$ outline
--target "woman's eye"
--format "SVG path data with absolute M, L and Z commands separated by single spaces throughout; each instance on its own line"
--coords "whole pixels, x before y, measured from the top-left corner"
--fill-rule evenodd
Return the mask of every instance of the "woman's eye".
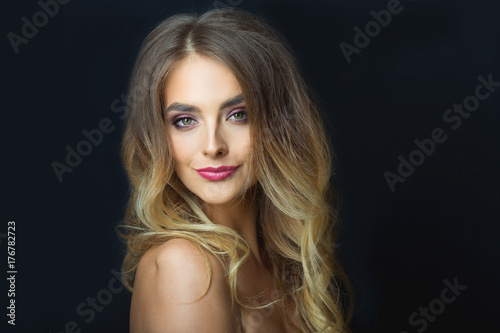
M 179 128 L 180 127 L 187 127 L 193 124 L 194 123 L 194 119 L 187 117 L 181 117 L 183 118 L 179 118 L 173 122 L 174 125 Z
M 246 121 L 247 119 L 247 114 L 245 111 L 241 110 L 242 111 L 237 111 L 232 113 L 228 118 L 228 119 L 232 119 L 236 121 Z

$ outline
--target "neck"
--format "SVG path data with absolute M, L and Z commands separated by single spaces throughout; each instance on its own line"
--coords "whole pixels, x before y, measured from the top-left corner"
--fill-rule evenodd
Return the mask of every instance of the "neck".
M 204 204 L 205 212 L 210 219 L 215 223 L 229 227 L 236 231 L 248 243 L 253 258 L 260 264 L 262 264 L 261 256 L 258 244 L 257 227 L 257 213 L 258 207 L 252 191 L 250 191 L 242 198 L 238 198 L 233 202 L 220 205 Z

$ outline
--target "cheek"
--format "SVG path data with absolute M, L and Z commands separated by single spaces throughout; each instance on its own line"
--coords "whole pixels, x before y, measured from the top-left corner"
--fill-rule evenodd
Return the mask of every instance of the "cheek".
M 190 149 L 189 140 L 184 140 L 178 136 L 174 135 L 169 135 L 170 147 L 176 170 L 181 167 L 185 164 L 189 163 Z
M 248 130 L 244 133 L 245 134 L 240 136 L 240 147 L 239 149 L 246 159 L 250 154 L 253 148 L 252 149 L 252 144 L 249 130 Z

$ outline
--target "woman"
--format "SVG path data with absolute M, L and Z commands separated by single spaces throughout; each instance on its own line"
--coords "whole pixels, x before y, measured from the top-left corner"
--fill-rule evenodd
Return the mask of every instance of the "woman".
M 124 283 L 132 292 L 130 328 L 134 332 L 347 332 L 349 317 L 343 310 L 343 296 L 347 283 L 333 252 L 334 232 L 338 221 L 332 203 L 332 157 L 320 114 L 286 44 L 263 20 L 245 11 L 230 9 L 210 10 L 203 15 L 179 14 L 165 20 L 148 35 L 140 51 L 130 83 L 129 116 L 123 141 L 122 156 L 131 184 L 131 192 L 123 234 L 127 241 L 127 251 L 123 266 Z

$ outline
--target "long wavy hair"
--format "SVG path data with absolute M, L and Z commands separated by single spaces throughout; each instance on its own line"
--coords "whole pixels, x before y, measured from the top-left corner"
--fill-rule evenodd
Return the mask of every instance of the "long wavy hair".
M 124 221 L 118 233 L 126 240 L 127 249 L 122 267 L 123 283 L 132 292 L 138 261 L 149 248 L 173 238 L 186 239 L 217 257 L 225 269 L 233 301 L 244 307 L 251 308 L 238 294 L 236 284 L 238 270 L 250 253 L 249 246 L 241 236 L 230 228 L 212 222 L 204 212 L 202 202 L 181 183 L 176 174 L 164 119 L 164 81 L 175 66 L 188 56 L 197 55 L 211 58 L 227 66 L 240 84 L 248 112 L 253 148 L 249 173 L 259 179 L 250 192 L 250 178 L 242 192 L 248 191 L 258 203 L 258 235 L 260 244 L 267 254 L 269 267 L 273 275 L 282 310 L 287 302 L 293 301 L 300 319 L 301 329 L 308 332 L 349 332 L 348 282 L 336 257 L 334 242 L 338 232 L 337 195 L 334 189 L 331 145 L 325 131 L 323 117 L 311 92 L 301 76 L 295 59 L 288 45 L 281 36 L 260 18 L 243 10 L 229 9 L 214 9 L 202 14 L 177 14 L 163 21 L 148 35 L 141 48 L 133 71 L 129 87 L 128 116 L 121 151 L 124 165 L 130 181 L 130 197 Z

